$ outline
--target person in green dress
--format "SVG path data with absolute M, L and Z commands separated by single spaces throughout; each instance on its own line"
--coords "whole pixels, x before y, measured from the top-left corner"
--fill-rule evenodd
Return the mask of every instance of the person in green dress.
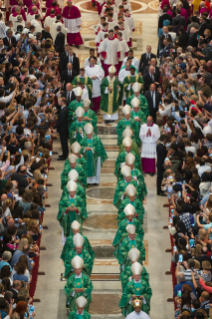
M 88 90 L 89 98 L 92 102 L 92 90 L 93 84 L 91 78 L 89 76 L 85 76 L 85 70 L 84 68 L 80 68 L 79 73 L 79 75 L 75 76 L 72 82 L 73 89 L 74 88 L 76 88 L 79 82 L 83 84 Z
M 135 211 L 134 207 L 130 204 L 126 204 L 128 205 L 124 208 L 124 212 L 126 216 L 126 218 L 120 222 L 119 226 L 112 244 L 115 248 L 114 256 L 118 259 L 119 254 L 119 250 L 121 246 L 121 242 L 124 241 L 122 240 L 128 236 L 128 234 L 126 230 L 127 225 L 134 225 L 136 228 L 136 234 L 141 238 L 139 239 L 143 240 L 144 234 L 141 224 L 134 216 L 135 215 Z
M 90 184 L 99 184 L 100 182 L 101 167 L 106 159 L 107 159 L 107 154 L 105 150 L 104 146 L 100 138 L 93 133 L 93 126 L 89 123 L 87 123 L 84 127 L 84 129 L 86 133 L 86 137 L 81 140 L 80 144 L 82 148 L 81 149 L 81 153 L 85 155 L 84 156 L 87 161 L 87 183 Z
M 73 275 L 69 277 L 67 281 L 64 289 L 66 294 L 67 299 L 66 306 L 67 307 L 72 311 L 76 311 L 77 310 L 77 306 L 76 305 L 75 300 L 81 296 L 84 296 L 87 300 L 88 303 L 86 304 L 85 309 L 88 313 L 89 309 L 89 306 L 92 300 L 91 294 L 93 289 L 93 285 L 89 277 L 90 276 L 84 275 L 82 271 L 84 262 L 82 258 L 78 256 L 75 256 L 72 261 L 72 264 L 74 271 Z
M 136 227 L 133 225 L 127 225 L 126 230 L 128 234 L 128 236 L 122 241 L 120 251 L 118 258 L 118 261 L 121 267 L 121 270 L 125 268 L 127 266 L 131 264 L 131 263 L 128 257 L 128 253 L 131 248 L 136 248 L 138 249 L 140 253 L 140 257 L 139 262 L 142 263 L 145 259 L 145 249 L 143 243 L 143 242 L 136 233 Z
M 125 267 L 122 271 L 120 275 L 121 285 L 122 283 L 122 287 L 123 293 L 125 290 L 128 282 L 132 280 L 133 275 L 131 269 L 131 265 L 134 263 L 139 261 L 140 257 L 140 253 L 137 248 L 132 248 L 128 253 L 128 258 L 130 259 L 131 263 L 131 264 Z M 142 270 L 141 275 L 143 280 L 147 281 L 149 284 L 149 276 L 144 266 L 142 266 Z
M 122 110 L 124 115 L 124 118 L 119 121 L 116 128 L 117 136 L 117 143 L 119 146 L 122 142 L 122 134 L 124 130 L 128 127 L 132 130 L 133 135 L 132 136 L 132 140 L 133 138 L 138 145 L 139 145 L 140 141 L 139 136 L 139 131 L 135 120 L 134 119 L 130 119 L 131 109 L 132 108 L 128 105 L 125 105 Z
M 104 78 L 100 86 L 101 92 L 101 99 L 100 108 L 103 113 L 104 113 L 103 118 L 106 124 L 110 123 L 108 122 L 113 122 L 118 119 L 119 98 L 120 85 L 118 80 L 115 75 L 116 71 L 115 65 L 114 67 L 113 65 L 108 68 L 109 75 Z
M 84 128 L 84 127 L 86 123 L 83 119 L 84 114 L 84 110 L 80 105 L 75 111 L 76 116 L 77 118 L 69 127 L 69 134 L 70 144 L 74 143 L 76 141 L 79 143 L 85 135 Z
M 84 239 L 83 236 L 79 233 L 77 233 L 77 234 L 73 236 L 73 241 L 74 249 L 73 249 L 66 254 L 64 263 L 65 269 L 65 275 L 63 275 L 67 278 L 71 276 L 73 272 L 72 261 L 75 256 L 80 256 L 83 260 L 84 261 L 83 270 L 82 270 L 84 274 L 90 276 L 92 271 L 93 265 L 93 260 L 92 258 L 87 251 L 83 248 L 84 243 Z
M 140 131 L 140 126 L 145 123 L 147 122 L 147 118 L 145 114 L 139 109 L 139 106 L 140 102 L 138 98 L 134 97 L 131 101 L 131 105 L 133 108 L 131 112 L 130 118 L 135 120 L 139 131 Z
M 81 224 L 77 221 L 76 220 L 72 222 L 71 227 L 71 233 L 66 239 L 60 258 L 64 261 L 65 261 L 66 257 L 70 251 L 74 249 L 74 247 L 73 238 L 76 234 L 81 233 Z M 83 249 L 88 252 L 92 259 L 94 260 L 95 256 L 95 254 L 89 241 L 87 237 L 86 236 L 81 234 L 82 235 L 84 240 L 83 245 Z
M 97 124 L 98 118 L 96 114 L 93 110 L 90 109 L 91 102 L 92 101 L 88 99 L 84 99 L 83 102 L 84 111 L 83 121 L 87 123 L 91 123 L 94 129 L 94 133 L 97 134 Z
M 81 296 L 75 300 L 75 302 L 77 306 L 77 310 L 75 311 L 71 311 L 69 314 L 68 319 L 90 319 L 91 317 L 91 315 L 84 309 L 87 303 L 87 301 L 85 297 L 83 296 Z
M 128 153 L 125 157 L 125 164 L 131 168 L 131 174 L 133 178 L 134 179 L 135 179 L 137 183 L 140 187 L 141 194 L 140 192 L 139 197 L 139 198 L 142 202 L 143 201 L 147 194 L 147 191 L 143 175 L 139 169 L 135 167 L 135 155 L 131 153 Z
M 68 194 L 64 195 L 63 199 L 60 201 L 59 206 L 59 211 L 57 217 L 57 221 L 58 219 L 63 230 L 65 238 L 71 234 L 71 223 L 75 220 L 76 220 L 82 225 L 84 220 L 87 218 L 86 204 L 82 199 L 82 198 L 76 196 L 76 194 L 77 184 L 73 181 L 69 181 L 67 185 Z
M 126 102 L 126 104 L 131 105 L 131 102 L 134 97 L 138 98 L 140 102 L 139 107 L 141 111 L 145 114 L 146 118 L 149 116 L 149 109 L 148 102 L 145 96 L 141 94 L 142 85 L 139 83 L 137 82 L 133 84 L 132 88 L 134 93 L 130 96 L 128 98 Z
M 120 180 L 117 184 L 115 192 L 113 201 L 113 205 L 115 205 L 118 209 L 120 206 L 122 201 L 126 195 L 126 187 L 130 184 L 134 185 L 137 191 L 136 193 L 137 197 L 140 192 L 140 189 L 138 184 L 137 183 L 133 178 L 131 174 L 131 169 L 129 166 L 125 165 L 124 165 L 121 170 L 121 174 L 123 175 L 123 179 L 120 179 Z
M 138 82 L 141 86 L 141 88 L 144 84 L 144 81 L 141 75 L 136 74 L 135 68 L 131 67 L 130 68 L 130 75 L 126 76 L 124 79 L 123 84 L 123 88 L 126 93 L 126 100 L 129 99 L 127 98 L 133 94 L 133 90 L 132 87 L 135 82 Z
M 139 198 L 136 197 L 136 193 L 137 191 L 135 186 L 131 184 L 127 186 L 125 190 L 126 194 L 126 198 L 122 201 L 118 211 L 117 218 L 117 222 L 120 223 L 125 217 L 124 208 L 125 208 L 127 204 L 131 204 L 135 209 L 135 217 L 139 220 L 142 225 L 145 212 L 143 205 Z
M 64 189 L 64 188 L 67 184 L 69 179 L 68 177 L 68 173 L 73 169 L 75 169 L 78 173 L 79 174 L 79 178 L 78 179 L 80 184 L 85 188 L 87 187 L 87 172 L 83 166 L 76 162 L 79 158 L 76 155 L 72 154 L 71 153 L 68 157 L 68 162 L 65 163 L 63 171 L 61 175 L 61 188 Z M 87 164 L 86 167 L 87 169 Z
M 133 280 L 128 283 L 120 301 L 119 306 L 122 310 L 122 314 L 125 316 L 133 311 L 132 301 L 138 298 L 142 300 L 142 311 L 143 311 L 148 314 L 150 309 L 150 300 L 152 295 L 152 291 L 150 287 L 148 282 L 142 279 L 141 272 L 142 274 L 142 265 L 137 262 L 136 262 L 131 265 L 131 270 L 133 274 Z
M 74 113 L 78 106 L 79 108 L 79 106 L 83 107 L 83 99 L 82 101 L 81 97 L 83 93 L 83 91 L 81 87 L 77 87 L 74 91 L 76 98 L 76 99 L 71 102 L 68 106 L 68 126 L 69 128 L 72 123 L 74 119 Z
M 121 168 L 125 162 L 125 156 L 132 153 L 135 157 L 135 168 L 139 169 L 140 171 L 141 167 L 141 163 L 140 154 L 139 156 L 132 150 L 132 146 L 133 140 L 129 137 L 125 137 L 122 143 L 124 147 L 124 149 L 118 156 L 115 163 L 115 168 L 114 175 L 117 177 L 118 181 L 122 178 L 121 173 Z

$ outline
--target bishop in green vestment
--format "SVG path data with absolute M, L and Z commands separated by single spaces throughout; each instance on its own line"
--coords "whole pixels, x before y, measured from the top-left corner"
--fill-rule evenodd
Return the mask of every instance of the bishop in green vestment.
M 84 137 L 85 136 L 84 127 L 86 123 L 83 120 L 84 110 L 82 107 L 78 107 L 75 112 L 77 119 L 73 122 L 69 128 L 69 134 L 70 144 L 74 143 L 76 140 L 79 144 Z
M 132 278 L 133 274 L 131 270 L 131 265 L 125 267 L 121 273 L 120 275 L 121 285 L 122 283 L 122 288 L 123 292 L 124 292 L 127 286 L 128 282 L 130 282 L 134 279 Z M 142 271 L 141 276 L 142 280 L 146 281 L 149 285 L 149 274 L 148 274 L 146 269 L 142 264 Z
M 77 158 L 76 164 L 77 163 L 83 166 L 84 169 L 87 170 L 87 162 L 83 156 L 84 155 L 80 154 L 81 149 L 81 145 L 77 142 L 73 142 L 75 143 L 71 144 L 71 148 L 72 154 L 74 154 Z M 69 168 L 68 162 L 69 164 L 69 160 L 67 159 L 64 166 L 68 165 Z
M 139 109 L 139 105 L 140 101 L 136 97 L 132 99 L 131 104 L 133 108 L 131 112 L 130 118 L 135 120 L 138 128 L 138 131 L 140 131 L 140 126 L 148 121 L 147 120 L 147 119 L 144 113 Z
M 85 188 L 87 187 L 87 172 L 83 166 L 77 163 L 77 161 L 78 157 L 76 155 L 72 154 L 70 154 L 68 158 L 68 161 L 65 162 L 64 169 L 61 175 L 61 188 L 63 189 L 67 184 L 69 179 L 68 176 L 69 172 L 73 169 L 75 169 L 78 173 L 79 177 L 78 178 L 79 183 Z M 87 164 L 86 167 L 87 169 Z
M 135 141 L 139 146 L 140 142 L 139 133 L 138 127 L 135 120 L 131 119 L 130 120 L 131 108 L 129 105 L 125 105 L 123 108 L 124 118 L 119 121 L 116 128 L 117 134 L 117 142 L 119 146 L 122 142 L 122 136 L 123 132 L 126 128 L 130 128 L 133 134 L 132 134 L 131 138 L 135 140 Z
M 85 275 L 82 273 L 82 269 L 78 268 L 73 270 L 75 271 L 74 272 L 72 276 L 68 278 L 68 279 L 65 286 L 65 291 L 67 299 L 67 303 L 66 304 L 68 308 L 72 311 L 76 311 L 77 307 L 75 301 L 78 297 L 83 296 L 87 299 L 88 302 L 84 309 L 89 312 L 89 306 L 92 300 L 91 294 L 93 289 L 93 286 L 91 281 L 90 280 L 89 276 Z
M 57 217 L 64 232 L 65 237 L 68 237 L 71 233 L 71 223 L 75 220 L 76 220 L 82 225 L 84 220 L 87 218 L 87 214 L 85 202 L 79 197 L 76 196 L 76 194 L 77 184 L 73 181 L 69 181 L 67 185 L 67 188 L 69 193 L 65 195 L 63 199 L 59 204 L 59 211 Z
M 103 120 L 107 121 L 113 121 L 118 119 L 119 96 L 120 86 L 119 82 L 115 75 L 116 71 L 116 67 L 112 66 L 108 69 L 109 74 L 108 76 L 104 78 L 100 86 L 101 92 L 101 97 L 100 108 L 104 114 Z
M 124 208 L 125 208 L 127 204 L 131 204 L 135 208 L 136 214 L 135 212 L 135 217 L 138 219 L 141 224 L 143 224 L 143 220 L 145 212 L 142 202 L 141 203 L 140 199 L 136 198 L 134 194 L 134 196 L 129 196 L 128 193 L 128 186 L 126 189 L 126 195 L 127 197 L 122 201 L 118 211 L 117 218 L 118 225 L 125 217 Z M 134 186 L 135 191 L 136 193 L 136 189 Z
M 90 319 L 91 317 L 89 313 L 85 310 L 85 307 L 87 303 L 87 299 L 83 296 L 79 296 L 75 301 L 77 306 L 77 310 L 75 311 L 71 311 L 69 314 L 69 315 L 68 319 Z
M 80 250 L 79 247 L 74 247 L 74 249 L 70 251 L 69 252 L 66 256 L 64 263 L 65 269 L 65 277 L 68 278 L 73 274 L 73 267 L 71 263 L 71 262 L 75 256 L 79 256 L 83 259 L 84 263 L 83 268 L 82 270 L 83 274 L 90 276 L 92 272 L 93 264 L 93 260 L 92 258 L 86 250 L 81 248 Z
M 83 99 L 82 101 L 81 97 L 83 93 L 83 90 L 79 87 L 76 88 L 74 94 L 75 92 L 76 99 L 71 102 L 68 106 L 68 126 L 69 128 L 72 123 L 74 119 L 74 113 L 79 106 L 83 107 Z
M 124 199 L 126 195 L 126 189 L 128 185 L 133 184 L 136 189 L 136 195 L 140 194 L 140 188 L 136 181 L 132 178 L 131 173 L 131 168 L 128 166 L 124 165 L 121 170 L 122 176 L 123 174 L 123 179 L 120 180 L 117 185 L 116 188 L 113 201 L 113 205 L 115 205 L 118 209 L 120 206 L 123 199 L 124 201 Z
M 77 76 L 75 76 L 72 82 L 73 89 L 74 88 L 76 88 L 78 84 L 78 83 L 82 83 L 83 85 L 87 87 L 89 95 L 89 98 L 92 102 L 92 90 L 93 84 L 91 78 L 87 76 L 85 76 L 85 69 L 83 68 L 80 69 L 80 74 Z
M 81 152 L 84 156 L 87 161 L 87 171 L 88 183 L 91 184 L 99 184 L 100 180 L 101 167 L 106 159 L 107 159 L 107 154 L 100 138 L 93 133 L 93 126 L 89 123 L 87 123 L 84 128 L 87 136 L 85 138 L 81 140 L 80 144 L 82 148 L 81 147 Z
M 146 119 L 149 115 L 149 111 L 148 102 L 145 96 L 140 93 L 141 91 L 142 85 L 139 83 L 135 83 L 132 87 L 132 88 L 134 92 L 133 94 L 129 96 L 125 104 L 132 105 L 131 103 L 132 101 L 135 97 L 138 98 L 139 102 L 140 102 L 139 105 L 140 110 L 143 112 L 146 117 Z
M 98 118 L 95 112 L 89 108 L 91 104 L 91 101 L 88 99 L 83 99 L 83 104 L 84 110 L 83 121 L 86 123 L 84 124 L 91 123 L 94 128 L 94 131 L 97 135 L 97 122 Z M 76 115 L 74 115 L 74 120 L 77 120 Z
M 130 68 L 130 75 L 126 76 L 124 79 L 123 84 L 123 88 L 126 93 L 126 99 L 133 94 L 133 90 L 132 88 L 133 84 L 137 82 L 142 86 L 144 85 L 144 81 L 141 75 L 136 75 L 135 70 L 134 68 Z

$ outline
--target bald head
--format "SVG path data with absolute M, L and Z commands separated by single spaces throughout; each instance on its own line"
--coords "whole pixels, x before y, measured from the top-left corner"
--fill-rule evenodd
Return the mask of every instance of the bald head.
M 46 32 L 50 32 L 50 27 L 48 25 L 44 27 L 44 29 Z

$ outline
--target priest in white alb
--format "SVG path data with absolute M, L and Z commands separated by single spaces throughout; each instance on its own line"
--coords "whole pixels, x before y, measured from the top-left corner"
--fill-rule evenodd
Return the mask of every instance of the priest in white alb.
M 96 57 L 90 57 L 89 62 L 89 67 L 88 65 L 85 69 L 85 76 L 91 77 L 93 85 L 92 88 L 92 98 L 93 106 L 92 110 L 97 113 L 99 111 L 101 98 L 101 94 L 100 87 L 102 80 L 104 77 L 104 72 L 102 68 L 98 65 L 94 63 L 96 63 Z
M 116 66 L 121 56 L 121 48 L 118 39 L 114 37 L 114 32 L 113 30 L 109 30 L 109 37 L 103 40 L 103 41 L 101 44 L 101 50 L 99 47 L 99 54 L 101 53 L 102 58 L 103 56 L 104 61 L 102 65 L 104 69 L 105 73 L 105 76 L 108 76 L 108 70 L 111 65 L 112 65 Z
M 155 161 L 156 157 L 156 143 L 160 136 L 160 133 L 158 125 L 153 123 L 153 119 L 150 115 L 147 118 L 147 123 L 142 125 L 140 129 L 139 136 L 142 142 L 141 158 L 143 173 L 148 173 L 152 176 L 155 174 L 156 170 L 156 165 Z
M 73 4 L 71 0 L 69 0 L 67 1 L 67 5 L 68 6 L 64 7 L 63 12 L 62 14 L 65 25 L 65 26 L 68 30 L 67 41 L 69 45 L 74 45 L 77 47 L 78 47 L 83 44 L 83 41 L 80 32 L 82 22 L 81 19 L 81 14 L 79 9 L 75 6 Z

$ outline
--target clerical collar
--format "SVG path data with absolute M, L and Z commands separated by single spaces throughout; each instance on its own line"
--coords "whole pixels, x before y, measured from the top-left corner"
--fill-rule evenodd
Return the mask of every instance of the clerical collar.
M 151 125 L 147 124 L 148 127 L 152 127 L 153 126 L 153 122 Z
M 130 75 L 131 77 L 135 77 L 136 75 L 137 74 L 132 75 L 131 73 Z
M 108 30 L 106 30 L 102 29 L 103 32 L 108 32 Z
M 127 15 L 129 16 L 124 16 L 126 17 L 130 17 L 132 15 Z
M 82 272 L 80 275 L 76 275 L 75 273 L 75 278 L 81 278 L 82 276 Z
M 121 29 L 121 28 L 118 30 L 124 31 L 126 29 Z
M 109 38 L 108 36 L 108 40 L 114 40 L 114 36 L 113 38 Z
M 134 279 L 134 283 L 140 283 L 141 281 L 141 279 L 137 281 Z
M 83 312 L 79 315 L 83 315 L 84 314 L 84 310 Z M 77 309 L 77 314 L 79 314 L 78 311 Z
M 90 65 L 91 68 L 95 66 L 96 65 Z
M 108 22 L 113 22 L 113 20 L 108 20 Z
M 130 71 L 130 69 L 125 68 L 126 71 Z
M 80 78 L 85 78 L 85 76 L 81 76 L 80 74 Z
M 75 199 L 76 196 L 75 196 L 72 198 L 69 194 L 69 199 Z
M 124 39 L 119 39 L 119 41 L 122 41 Z

